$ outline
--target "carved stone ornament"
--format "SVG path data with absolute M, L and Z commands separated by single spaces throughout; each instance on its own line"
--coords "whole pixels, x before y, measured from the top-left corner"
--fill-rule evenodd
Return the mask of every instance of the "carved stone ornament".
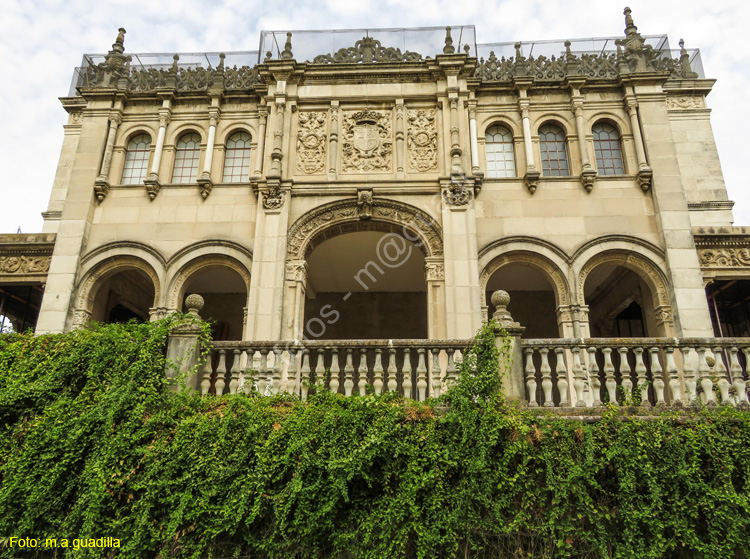
M 655 319 L 658 326 L 665 323 L 673 323 L 674 321 L 672 313 L 671 308 L 667 306 L 659 306 L 655 311 Z
M 305 260 L 286 261 L 285 272 L 286 272 L 285 277 L 287 281 L 296 281 L 305 282 L 307 277 L 307 264 Z
M 651 188 L 652 184 L 653 172 L 650 167 L 641 167 L 636 176 L 636 180 L 639 186 L 644 192 L 646 192 Z
M 358 198 L 357 203 L 359 218 L 362 220 L 368 220 L 372 218 L 373 200 L 373 193 L 371 189 L 358 190 Z
M 75 111 L 71 113 L 70 112 L 69 120 L 69 124 L 72 125 L 80 125 L 82 122 L 83 115 L 82 111 Z
M 408 130 L 408 142 L 409 166 L 411 170 L 425 172 L 437 170 L 437 133 L 435 125 L 435 109 L 407 110 Z
M 88 323 L 90 319 L 92 313 L 85 309 L 76 309 L 73 314 L 72 324 L 74 328 L 78 328 Z
M 316 174 L 324 171 L 326 150 L 326 113 L 319 111 L 310 111 L 308 112 L 300 112 L 298 118 L 299 126 L 297 136 L 297 150 L 296 165 L 297 171 L 307 174 Z
M 444 197 L 447 205 L 452 206 L 464 206 L 468 204 L 472 197 L 471 189 L 467 187 L 464 180 L 451 178 L 451 184 L 443 192 Z
M 425 273 L 427 281 L 437 281 L 445 279 L 444 264 L 440 263 L 427 263 L 425 266 Z
M 263 200 L 263 208 L 266 210 L 278 210 L 284 205 L 284 194 L 278 185 L 271 186 L 268 192 L 262 192 Z
M 700 109 L 705 108 L 704 98 L 700 96 L 668 96 L 666 100 L 667 108 L 668 110 L 693 109 Z
M 380 41 L 367 36 L 356 42 L 353 47 L 339 49 L 339 50 L 332 54 L 317 55 L 313 60 L 312 64 L 355 63 L 396 62 L 413 62 L 422 60 L 422 56 L 417 53 L 408 51 L 402 52 L 400 49 L 392 47 L 383 47 Z
M 40 257 L 26 256 L 0 256 L 0 273 L 5 274 L 31 274 L 46 273 L 49 269 L 51 257 L 47 256 Z
M 345 113 L 343 120 L 343 138 L 342 147 L 343 153 L 342 168 L 344 172 L 350 171 L 369 172 L 382 172 L 391 170 L 392 152 L 391 111 L 381 111 L 365 110 L 363 111 Z
M 707 249 L 699 250 L 699 255 L 700 265 L 705 268 L 716 267 L 750 267 L 750 249 L 746 248 L 728 248 L 714 249 Z

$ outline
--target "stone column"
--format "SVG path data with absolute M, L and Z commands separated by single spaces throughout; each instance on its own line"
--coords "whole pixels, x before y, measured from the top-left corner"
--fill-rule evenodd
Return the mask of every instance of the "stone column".
M 158 193 L 161 185 L 159 175 L 161 162 L 167 127 L 171 119 L 171 101 L 168 99 L 164 99 L 163 104 L 159 111 L 159 121 L 160 125 L 157 137 L 157 141 L 150 173 L 143 181 L 150 199 L 153 200 Z
M 266 106 L 261 106 L 259 109 L 259 123 L 257 143 L 257 148 L 254 169 L 255 167 L 254 176 L 261 177 L 263 173 L 265 143 L 266 129 L 266 125 L 268 112 Z
M 285 293 L 283 302 L 285 314 L 282 326 L 281 338 L 287 340 L 301 340 L 305 337 L 304 324 L 304 311 L 307 286 L 308 267 L 305 260 L 291 260 L 286 262 L 285 275 Z
M 462 151 L 460 143 L 460 132 L 458 124 L 458 105 L 459 101 L 458 97 L 450 97 L 450 121 L 451 143 L 451 174 L 463 174 L 463 167 L 461 161 Z
M 593 188 L 597 173 L 590 162 L 584 121 L 583 110 L 584 99 L 577 88 L 573 88 L 571 107 L 575 115 L 576 125 L 579 147 L 582 170 L 581 177 L 581 182 L 587 192 L 591 192 Z
M 99 175 L 95 181 L 95 194 L 99 203 L 103 200 L 109 192 L 110 186 L 109 175 L 114 145 L 117 130 L 122 121 L 121 113 L 118 111 L 110 114 L 109 127 L 104 154 Z
M 331 101 L 331 123 L 329 149 L 329 169 L 328 176 L 329 180 L 336 180 L 337 174 L 338 137 L 339 101 Z
M 637 181 L 642 190 L 647 191 L 651 186 L 653 172 L 648 164 L 645 151 L 643 139 L 640 127 L 637 108 L 638 104 L 631 95 L 626 98 L 626 107 L 630 118 L 631 126 L 635 144 L 637 160 L 639 168 L 637 175 Z
M 179 391 L 181 383 L 179 381 L 183 376 L 186 386 L 196 390 L 200 389 L 200 373 L 196 368 L 199 361 L 200 351 L 198 340 L 201 328 L 199 324 L 191 320 L 187 320 L 172 327 L 169 334 L 167 349 L 167 367 L 165 375 L 169 382 L 167 387 L 171 391 Z M 199 312 L 204 306 L 204 300 L 200 295 L 192 294 L 187 296 L 185 302 L 190 314 L 197 319 L 200 319 Z
M 530 99 L 528 98 L 526 88 L 523 87 L 519 89 L 519 108 L 522 118 L 526 164 L 525 183 L 531 194 L 534 193 L 538 185 L 538 180 L 540 176 L 540 172 L 535 165 L 529 115 Z
M 210 193 L 213 187 L 213 181 L 211 177 L 211 170 L 215 143 L 216 129 L 220 116 L 219 101 L 217 97 L 212 100 L 212 105 L 209 109 L 209 128 L 207 141 L 206 154 L 204 160 L 203 170 L 200 176 L 197 180 L 202 198 L 205 199 Z
M 480 171 L 478 151 L 477 125 L 476 122 L 476 100 L 469 100 L 469 121 L 470 143 L 471 164 L 472 174 L 476 176 Z
M 404 164 L 405 154 L 404 156 L 405 146 L 404 100 L 402 99 L 396 99 L 396 155 L 397 165 L 396 178 L 401 179 L 405 177 Z
M 428 339 L 445 339 L 447 334 L 446 330 L 445 311 L 445 274 L 444 261 L 442 257 L 427 257 L 425 267 L 425 278 L 427 287 L 428 323 Z

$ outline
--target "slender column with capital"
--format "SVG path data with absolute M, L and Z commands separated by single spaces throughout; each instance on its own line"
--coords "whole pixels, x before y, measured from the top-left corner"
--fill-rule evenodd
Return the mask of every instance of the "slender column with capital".
M 477 123 L 476 125 L 476 101 L 470 101 L 469 110 L 470 147 L 471 159 L 472 174 L 476 175 L 480 172 L 478 152 Z
M 159 123 L 160 123 L 151 171 L 146 179 L 144 179 L 144 184 L 150 199 L 153 200 L 158 193 L 161 185 L 159 178 L 159 171 L 166 133 L 166 129 L 171 119 L 171 103 L 168 99 L 164 99 L 162 107 L 159 112 Z
M 540 174 L 535 165 L 532 142 L 529 113 L 530 100 L 527 96 L 526 89 L 519 89 L 519 108 L 522 118 L 522 123 L 526 161 L 527 167 L 524 179 L 527 187 L 531 194 L 535 192 Z
M 404 140 L 405 136 L 404 109 L 404 99 L 396 99 L 396 146 L 397 168 L 397 178 L 404 178 Z
M 651 182 L 653 173 L 647 161 L 639 122 L 637 109 L 638 105 L 632 98 L 626 98 L 626 107 L 630 118 L 632 131 L 634 138 L 636 149 L 636 153 L 639 170 L 637 174 L 637 180 L 639 185 L 645 193 L 651 186 Z
M 331 101 L 331 126 L 329 152 L 329 169 L 328 176 L 329 180 L 335 180 L 336 178 L 337 157 L 338 151 L 338 127 L 339 105 L 339 101 Z
M 268 112 L 266 106 L 261 106 L 259 109 L 259 123 L 257 147 L 254 176 L 261 177 L 263 172 L 264 154 L 265 147 L 266 125 Z
M 268 177 L 281 178 L 281 161 L 283 157 L 282 149 L 284 124 L 286 101 L 286 97 L 278 97 L 275 101 L 276 113 L 276 128 L 274 132 L 274 141 L 273 145 L 271 167 L 268 173 Z
M 109 191 L 110 187 L 109 178 L 109 174 L 114 145 L 117 129 L 122 121 L 121 113 L 115 112 L 110 115 L 109 126 L 104 156 L 102 162 L 100 173 L 95 182 L 94 190 L 97 200 L 100 202 L 105 198 Z
M 583 97 L 576 88 L 573 92 L 571 107 L 575 115 L 576 124 L 582 168 L 581 181 L 587 192 L 591 192 L 593 188 L 597 173 L 590 163 L 585 128 L 583 112 Z
M 219 107 L 215 105 L 209 108 L 209 123 L 210 121 L 207 143 L 206 154 L 204 160 L 204 166 L 201 175 L 197 180 L 202 198 L 206 199 L 213 187 L 213 182 L 211 178 L 211 170 L 216 132 L 216 128 L 218 124 L 220 113 Z
M 460 136 L 458 124 L 458 104 L 459 100 L 456 96 L 450 99 L 451 151 L 451 174 L 462 174 L 463 172 L 461 161 L 462 150 L 460 146 Z

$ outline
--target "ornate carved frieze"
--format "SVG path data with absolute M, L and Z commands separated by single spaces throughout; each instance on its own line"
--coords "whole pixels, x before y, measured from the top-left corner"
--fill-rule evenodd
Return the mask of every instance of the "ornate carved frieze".
M 0 256 L 0 274 L 18 274 L 16 275 L 46 273 L 49 269 L 51 256 Z
M 409 166 L 411 170 L 421 172 L 437 171 L 437 133 L 435 123 L 436 110 L 432 109 L 407 110 L 408 130 L 408 142 Z
M 669 110 L 681 110 L 700 109 L 705 108 L 705 102 L 703 96 L 668 96 L 666 100 L 667 108 Z
M 705 268 L 718 267 L 724 268 L 727 267 L 750 267 L 750 248 L 709 248 L 698 250 L 700 265 Z
M 340 49 L 332 54 L 325 54 L 316 56 L 313 60 L 312 64 L 355 63 L 398 62 L 413 62 L 422 60 L 422 56 L 418 53 L 407 51 L 402 52 L 400 49 L 392 47 L 383 47 L 380 41 L 370 37 L 364 37 L 360 40 L 352 47 Z
M 326 156 L 326 113 L 321 111 L 304 111 L 299 113 L 298 122 L 296 167 L 298 172 L 309 174 L 318 174 L 324 171 Z
M 392 149 L 393 145 L 392 134 L 391 111 L 364 110 L 355 112 L 346 112 L 343 117 L 342 166 L 342 172 L 387 172 L 391 170 L 392 164 Z

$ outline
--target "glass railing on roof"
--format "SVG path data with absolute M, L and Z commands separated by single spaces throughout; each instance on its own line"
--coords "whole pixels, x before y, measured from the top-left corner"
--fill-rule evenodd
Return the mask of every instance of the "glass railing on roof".
M 287 34 L 291 32 L 291 50 L 296 61 L 318 64 L 340 63 L 363 63 L 383 61 L 399 61 L 404 62 L 427 59 L 443 53 L 446 42 L 446 27 L 421 27 L 419 28 L 323 30 L 307 31 L 261 31 L 260 51 L 264 59 L 270 51 L 272 59 L 281 58 L 286 46 Z M 464 53 L 466 44 L 472 56 L 476 55 L 476 34 L 474 25 L 451 26 L 451 36 L 456 53 Z

